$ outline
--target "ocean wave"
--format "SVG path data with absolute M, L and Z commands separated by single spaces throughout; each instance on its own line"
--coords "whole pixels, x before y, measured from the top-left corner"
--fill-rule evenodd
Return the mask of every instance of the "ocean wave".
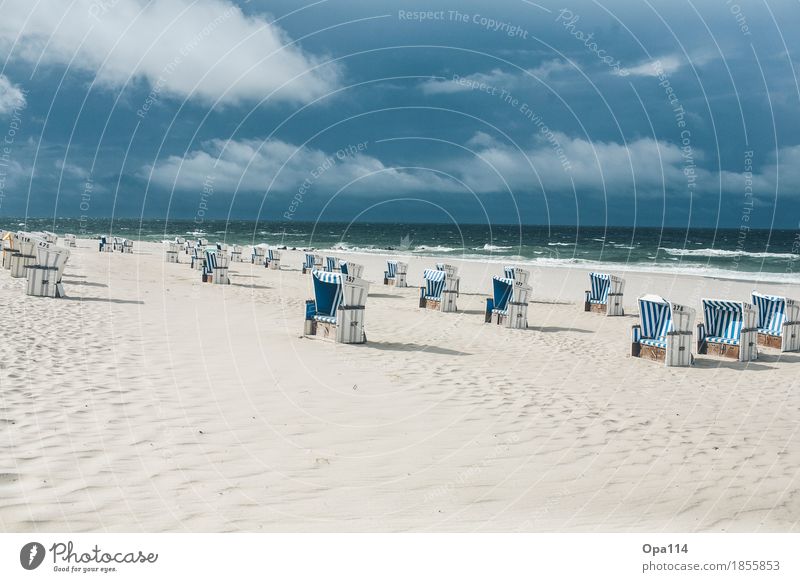
M 444 253 L 456 251 L 461 250 L 455 248 L 440 246 L 433 246 L 429 247 L 421 245 L 414 248 L 412 252 L 416 253 L 429 252 L 439 252 Z
M 571 243 L 553 242 L 547 242 L 548 246 L 574 246 L 575 244 L 576 243 Z
M 795 260 L 800 259 L 800 255 L 791 253 L 750 252 L 746 251 L 717 249 L 710 248 L 694 249 L 668 248 L 660 247 L 658 248 L 670 255 L 679 256 L 712 257 L 740 257 L 782 259 Z
M 514 248 L 511 246 L 500 246 L 496 245 L 484 244 L 484 247 L 476 247 L 472 250 L 482 250 L 491 252 L 495 252 L 504 250 L 508 250 Z

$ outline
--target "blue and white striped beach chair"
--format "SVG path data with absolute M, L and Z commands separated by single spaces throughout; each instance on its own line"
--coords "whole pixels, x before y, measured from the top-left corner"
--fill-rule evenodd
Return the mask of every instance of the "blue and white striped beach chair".
M 349 261 L 340 261 L 340 269 L 342 274 L 349 275 L 354 277 L 361 278 L 363 271 L 363 265 Z
M 493 288 L 493 296 L 486 300 L 485 322 L 499 324 L 510 328 L 521 329 L 527 328 L 527 318 L 528 298 L 531 288 L 520 281 L 513 278 L 494 276 L 492 280 Z
M 229 267 L 229 257 L 221 253 L 216 249 L 212 247 L 205 250 L 205 259 L 202 269 L 202 282 L 211 282 L 215 284 L 230 284 L 228 273 Z
M 275 270 L 280 270 L 281 258 L 281 252 L 271 248 L 267 248 L 267 256 L 265 262 L 265 266 L 270 269 Z
M 363 343 L 367 340 L 364 331 L 365 305 L 368 294 L 369 283 L 359 278 L 339 273 L 332 273 L 315 269 L 311 270 L 315 299 L 306 301 L 304 335 L 332 340 L 341 343 Z
M 322 270 L 322 258 L 320 255 L 309 253 L 305 253 L 305 257 L 304 262 L 302 266 L 302 274 L 311 273 L 315 269 Z
M 593 311 L 603 313 L 609 316 L 620 316 L 624 315 L 623 303 L 624 281 L 622 278 L 612 275 L 593 272 L 589 274 L 591 288 L 585 292 L 585 303 L 584 307 L 585 311 Z
M 457 311 L 456 300 L 457 292 L 447 288 L 447 271 L 435 269 L 426 269 L 423 274 L 423 280 L 425 285 L 420 288 L 420 299 L 419 304 L 420 308 L 438 310 L 444 312 L 453 312 Z
M 115 248 L 114 243 L 112 237 L 108 236 L 101 236 L 99 242 L 99 252 L 113 252 Z
M 697 354 L 705 354 L 710 353 L 744 361 L 756 360 L 758 356 L 757 346 L 758 342 L 758 315 L 752 304 L 745 302 L 710 299 L 702 299 L 703 323 L 697 325 Z
M 384 273 L 384 285 L 392 285 L 396 287 L 407 287 L 407 271 L 408 267 L 407 263 L 391 259 L 387 261 L 387 269 Z
M 660 296 L 649 294 L 639 298 L 640 323 L 631 327 L 631 356 L 662 362 L 667 366 L 688 366 L 692 364 L 693 358 L 691 353 L 692 335 L 691 327 L 695 317 L 695 310 L 689 307 L 672 303 Z
M 512 279 L 516 281 L 520 281 L 523 285 L 527 285 L 529 281 L 530 273 L 528 270 L 517 267 L 513 265 L 505 265 L 504 268 L 504 274 L 505 278 Z
M 800 351 L 800 304 L 794 300 L 779 296 L 762 294 L 754 291 L 751 296 L 758 313 L 758 345 L 780 349 L 783 352 Z
M 339 260 L 337 257 L 329 256 L 325 256 L 325 272 L 340 272 Z
M 437 263 L 436 266 L 437 270 L 445 272 L 447 276 L 445 290 L 454 291 L 458 296 L 460 287 L 460 278 L 458 274 L 458 267 L 445 263 Z

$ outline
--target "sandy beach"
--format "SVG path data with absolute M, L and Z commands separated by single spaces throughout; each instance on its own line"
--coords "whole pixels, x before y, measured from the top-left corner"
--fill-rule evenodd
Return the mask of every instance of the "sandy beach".
M 701 296 L 746 300 L 756 284 L 681 275 L 626 273 L 625 317 L 608 318 L 581 310 L 588 272 L 580 268 L 533 268 L 528 330 L 511 330 L 483 324 L 483 310 L 492 275 L 500 274 L 501 264 L 458 261 L 462 286 L 457 315 L 421 310 L 416 303 L 422 271 L 437 259 L 414 256 L 409 262 L 409 289 L 382 286 L 386 257 L 358 255 L 372 284 L 366 310 L 367 345 L 342 345 L 302 337 L 304 299 L 311 297 L 310 276 L 300 275 L 301 252 L 284 252 L 281 272 L 243 263 L 231 264 L 231 286 L 206 285 L 188 264 L 165 264 L 161 244 L 136 242 L 134 255 L 98 253 L 96 241 L 79 240 L 64 273 L 65 299 L 26 297 L 23 282 L 0 270 L 3 339 L 0 343 L 0 528 L 4 531 L 723 531 L 796 531 L 800 517 L 798 406 L 800 355 L 766 350 L 750 365 L 703 355 L 692 368 L 669 368 L 630 357 L 630 326 L 638 321 L 635 297 L 649 291 L 697 308 Z M 760 284 L 758 290 L 800 298 L 800 286 Z

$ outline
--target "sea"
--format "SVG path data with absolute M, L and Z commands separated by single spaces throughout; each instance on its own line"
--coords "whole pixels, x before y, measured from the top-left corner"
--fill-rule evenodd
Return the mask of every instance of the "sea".
M 190 220 L 138 219 L 0 218 L 0 227 L 9 230 L 46 230 L 91 238 L 109 234 L 138 240 L 153 241 L 173 240 L 176 236 L 188 238 L 203 237 L 212 242 L 247 245 L 266 244 L 295 249 L 310 249 L 399 256 L 421 255 L 477 261 L 536 266 L 570 267 L 574 266 L 619 271 L 629 270 L 695 274 L 723 278 L 792 283 L 800 283 L 800 230 L 710 229 L 511 225 L 299 222 L 262 222 L 235 220 L 205 220 L 201 223 Z

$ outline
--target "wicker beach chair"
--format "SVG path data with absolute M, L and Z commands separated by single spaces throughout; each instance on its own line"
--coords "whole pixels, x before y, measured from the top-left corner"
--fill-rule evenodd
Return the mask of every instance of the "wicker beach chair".
M 756 360 L 758 356 L 758 313 L 751 303 L 713 299 L 702 299 L 703 323 L 697 325 L 697 353 L 717 355 L 742 361 Z
M 695 317 L 695 310 L 689 307 L 673 303 L 657 295 L 644 295 L 638 299 L 640 315 L 640 323 L 631 327 L 631 356 L 661 362 L 666 366 L 690 366 L 694 361 L 691 353 L 692 335 L 691 327 Z
M 367 339 L 364 331 L 365 307 L 370 283 L 362 279 L 340 273 L 333 273 L 314 269 L 311 271 L 314 291 L 314 300 L 306 300 L 305 313 L 304 335 L 330 340 L 340 343 L 364 343 Z

